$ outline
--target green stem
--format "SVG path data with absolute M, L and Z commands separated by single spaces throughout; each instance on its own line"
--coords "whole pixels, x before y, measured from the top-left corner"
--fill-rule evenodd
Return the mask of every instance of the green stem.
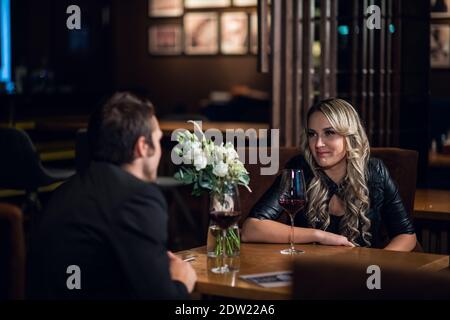
M 240 245 L 240 240 L 237 235 L 234 229 L 232 228 L 231 228 L 226 231 L 226 235 L 224 241 L 225 245 L 224 246 L 222 240 L 223 234 L 219 233 L 216 238 L 216 242 L 215 253 L 217 256 L 221 255 L 223 250 L 227 250 L 225 251 L 228 255 L 232 255 L 235 249 L 239 249 Z
M 235 244 L 235 246 L 239 247 L 240 245 L 240 240 L 236 234 L 234 229 L 231 229 L 230 232 L 231 237 Z
M 225 238 L 228 251 L 228 255 L 231 256 L 232 254 L 232 250 L 233 252 L 232 247 L 230 242 L 230 238 L 228 237 Z
M 221 246 L 222 244 L 221 239 L 221 235 L 219 232 L 219 234 L 216 238 L 216 245 L 215 252 L 216 256 L 219 256 L 221 253 Z

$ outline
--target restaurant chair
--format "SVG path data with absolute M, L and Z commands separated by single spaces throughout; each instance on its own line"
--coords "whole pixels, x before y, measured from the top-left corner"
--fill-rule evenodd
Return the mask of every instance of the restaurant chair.
M 250 182 L 249 186 L 252 191 L 251 194 L 245 187 L 240 187 L 241 208 L 242 214 L 240 221 L 242 224 L 252 208 L 265 192 L 272 184 L 275 180 L 278 174 L 272 175 L 266 175 L 262 176 L 260 171 L 262 167 L 267 167 L 270 165 L 260 165 L 258 155 L 258 163 L 254 164 L 249 164 L 248 161 L 250 152 L 259 152 L 258 149 L 245 148 L 245 167 L 249 173 L 250 178 Z M 279 150 L 279 162 L 278 169 L 282 170 L 288 161 L 299 153 L 299 149 L 295 147 L 281 147 Z
M 386 166 L 393 180 L 396 182 L 401 198 L 406 210 L 412 219 L 413 217 L 415 193 L 416 188 L 418 157 L 418 151 L 396 148 L 371 148 L 371 156 L 377 158 L 381 159 Z M 413 251 L 423 252 L 423 248 L 418 241 L 415 248 Z M 388 242 L 386 229 L 382 230 L 383 234 L 384 232 L 385 242 Z
M 381 159 L 388 169 L 391 176 L 398 186 L 399 192 L 406 210 L 412 217 L 414 207 L 414 200 L 415 196 L 417 175 L 418 155 L 418 151 L 395 148 L 371 148 L 371 153 L 372 157 Z
M 0 203 L 0 300 L 16 300 L 24 298 L 25 282 L 25 242 L 24 238 L 22 214 L 21 210 L 15 206 L 8 204 Z
M 25 215 L 31 215 L 35 212 L 40 212 L 41 208 L 40 202 L 38 196 L 38 188 L 50 185 L 56 182 L 64 181 L 74 174 L 73 170 L 50 168 L 43 166 L 34 145 L 29 137 L 24 131 L 14 128 L 0 128 L 0 149 L 3 152 L 0 158 L 0 188 L 7 189 L 24 190 L 26 195 L 25 202 L 22 209 Z
M 374 263 L 373 265 L 369 262 L 347 257 L 339 257 L 305 256 L 298 259 L 294 265 L 293 298 L 303 300 L 402 300 L 406 299 L 419 300 L 445 300 L 450 299 L 450 272 L 406 268 L 402 264 L 386 263 Z M 378 266 L 380 271 L 375 271 L 375 267 L 370 266 Z M 378 281 L 376 278 L 379 274 Z

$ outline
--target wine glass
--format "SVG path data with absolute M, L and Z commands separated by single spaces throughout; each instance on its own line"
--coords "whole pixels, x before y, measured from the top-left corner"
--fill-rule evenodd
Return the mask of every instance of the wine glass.
M 297 254 L 304 253 L 304 250 L 295 249 L 294 244 L 294 220 L 296 213 L 305 207 L 307 198 L 306 193 L 306 188 L 303 171 L 299 169 L 284 169 L 281 174 L 280 195 L 278 200 L 280 205 L 289 215 L 291 223 L 290 238 L 290 248 L 281 250 L 281 254 Z
M 233 186 L 228 188 L 219 194 L 212 193 L 210 197 L 210 208 L 209 212 L 211 220 L 220 228 L 217 236 L 221 238 L 218 242 L 221 248 L 219 248 L 217 257 L 220 257 L 219 261 L 219 266 L 211 269 L 212 272 L 221 274 L 233 271 L 226 263 L 227 253 L 227 238 L 235 232 L 234 230 L 230 230 L 238 221 L 241 215 L 239 194 L 237 186 Z

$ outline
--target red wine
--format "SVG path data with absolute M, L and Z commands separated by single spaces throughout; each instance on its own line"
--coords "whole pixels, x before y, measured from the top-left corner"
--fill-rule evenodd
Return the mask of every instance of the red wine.
M 228 211 L 230 212 L 222 211 L 214 211 L 210 212 L 210 214 L 211 219 L 222 229 L 226 229 L 238 221 L 241 215 L 241 211 Z
M 291 214 L 295 214 L 299 211 L 303 209 L 305 205 L 305 200 L 301 199 L 296 199 L 282 198 L 278 200 L 281 207 L 282 207 Z

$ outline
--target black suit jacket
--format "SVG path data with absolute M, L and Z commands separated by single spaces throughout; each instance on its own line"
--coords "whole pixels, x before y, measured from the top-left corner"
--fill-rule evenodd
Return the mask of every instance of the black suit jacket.
M 161 191 L 153 184 L 145 183 L 117 166 L 107 163 L 93 162 L 86 171 L 75 176 L 55 191 L 44 213 L 43 218 L 31 240 L 28 274 L 28 292 L 30 298 L 71 299 L 177 299 L 189 298 L 186 287 L 180 282 L 171 280 L 166 249 L 167 233 L 167 206 Z M 79 266 L 81 289 L 68 289 L 67 282 L 73 283 L 73 271 L 68 273 L 67 268 L 72 265 Z

